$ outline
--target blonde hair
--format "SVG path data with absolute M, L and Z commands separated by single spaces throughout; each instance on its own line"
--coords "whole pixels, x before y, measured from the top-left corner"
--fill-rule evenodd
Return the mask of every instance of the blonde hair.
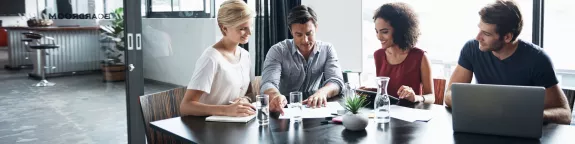
M 221 4 L 219 10 L 218 9 L 217 20 L 218 24 L 227 27 L 236 27 L 241 24 L 251 20 L 251 18 L 255 17 L 255 14 L 243 0 L 227 0 Z

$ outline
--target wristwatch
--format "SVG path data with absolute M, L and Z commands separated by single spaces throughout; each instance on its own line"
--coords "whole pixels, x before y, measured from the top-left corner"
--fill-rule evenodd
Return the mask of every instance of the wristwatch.
M 425 102 L 425 98 L 422 94 L 421 97 L 422 97 L 422 101 L 419 101 L 423 103 Z

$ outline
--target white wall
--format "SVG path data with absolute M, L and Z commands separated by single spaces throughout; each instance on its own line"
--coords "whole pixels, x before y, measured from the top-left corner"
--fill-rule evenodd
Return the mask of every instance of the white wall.
M 166 19 L 160 18 L 146 18 L 142 20 L 143 52 L 143 64 L 144 78 L 185 86 L 189 83 L 197 60 L 204 50 L 215 43 L 221 35 L 217 29 L 216 19 L 198 18 L 182 18 L 170 18 Z
M 329 0 L 329 5 L 326 0 L 302 0 L 302 5 L 306 5 L 312 8 L 316 13 L 318 17 L 318 31 L 316 37 L 316 39 L 332 43 L 337 51 L 343 71 L 351 71 L 358 72 L 362 71 L 362 63 L 363 59 L 362 54 L 362 6 L 360 0 Z
M 210 18 L 170 18 L 166 19 L 160 18 L 144 18 L 142 22 L 142 31 L 143 40 L 144 78 L 178 85 L 187 86 L 191 78 L 197 60 L 205 49 L 212 45 L 221 39 L 222 35 L 217 26 L 216 19 Z M 250 41 L 249 49 L 252 60 L 252 74 L 255 69 L 255 33 L 252 29 L 252 34 Z M 216 8 L 224 1 L 216 0 Z M 250 6 L 255 9 L 255 3 L 251 3 Z
M 119 0 L 107 0 L 106 6 L 107 4 L 106 12 L 104 13 L 110 13 L 114 11 L 114 10 L 118 8 L 123 7 L 123 1 Z M 145 1 L 142 1 L 142 3 L 145 3 Z M 103 11 L 103 6 L 102 9 Z

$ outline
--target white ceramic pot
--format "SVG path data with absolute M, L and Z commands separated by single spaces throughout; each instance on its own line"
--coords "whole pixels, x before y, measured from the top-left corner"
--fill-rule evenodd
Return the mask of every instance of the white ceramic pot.
M 356 114 L 349 113 L 345 115 L 344 114 L 343 120 L 342 122 L 345 128 L 349 130 L 356 131 L 364 130 L 367 127 L 369 120 L 367 116 L 360 113 Z

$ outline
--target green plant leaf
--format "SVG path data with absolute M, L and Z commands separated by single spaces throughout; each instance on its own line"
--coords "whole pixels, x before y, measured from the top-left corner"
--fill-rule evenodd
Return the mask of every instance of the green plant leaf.
M 106 51 L 108 49 L 113 52 L 120 52 L 125 51 L 125 47 L 123 43 L 125 41 L 124 34 L 124 9 L 122 8 L 117 8 L 112 12 L 113 14 L 113 20 L 109 26 L 102 26 L 100 30 L 101 34 L 102 32 L 104 34 L 100 36 L 106 37 L 110 37 L 108 39 L 114 40 L 115 44 L 112 46 L 108 47 L 102 50 Z M 120 61 L 119 57 L 121 57 L 121 54 L 111 54 L 106 56 L 107 57 L 105 61 L 105 63 L 111 63 L 109 64 L 119 63 Z
M 367 104 L 366 102 L 366 98 L 363 96 L 355 95 L 351 95 L 353 96 L 347 96 L 345 99 L 345 109 L 353 113 L 353 114 L 357 114 L 359 110 Z

